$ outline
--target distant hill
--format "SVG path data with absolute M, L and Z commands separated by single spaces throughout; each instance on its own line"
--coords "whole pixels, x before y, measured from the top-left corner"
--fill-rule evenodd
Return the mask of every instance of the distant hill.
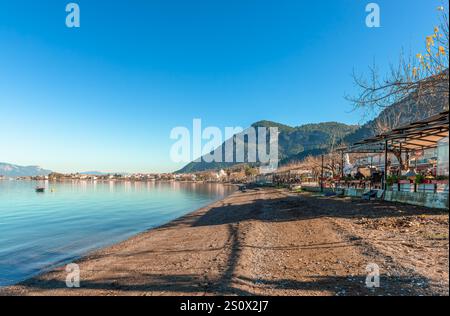
M 12 177 L 35 176 L 47 175 L 51 173 L 53 172 L 50 170 L 43 169 L 37 166 L 21 166 L 12 164 L 4 163 L 0 163 L 0 174 L 1 176 Z
M 279 157 L 282 164 L 290 161 L 294 159 L 299 160 L 306 156 L 319 154 L 325 152 L 331 147 L 338 144 L 347 135 L 356 131 L 360 127 L 355 125 L 348 125 L 336 122 L 331 122 L 315 124 L 308 124 L 297 127 L 293 127 L 278 123 L 269 121 L 261 121 L 252 124 L 252 127 L 278 127 L 279 137 Z M 239 163 L 219 163 L 215 162 L 209 163 L 204 161 L 203 156 L 200 162 L 191 162 L 176 173 L 186 173 L 199 172 L 207 170 L 216 170 L 231 167 Z M 222 150 L 226 147 L 224 142 L 217 150 Z M 248 139 L 245 139 L 245 147 L 247 150 L 248 144 Z M 236 142 L 236 136 L 233 139 L 227 140 Z M 224 159 L 224 154 L 221 155 Z
M 419 102 L 415 101 L 414 95 L 411 95 L 405 99 L 386 108 L 377 115 L 377 117 L 361 126 L 353 125 L 348 125 L 336 122 L 331 122 L 315 124 L 308 124 L 297 127 L 288 126 L 280 123 L 268 121 L 262 121 L 252 124 L 252 127 L 278 127 L 279 133 L 279 151 L 280 165 L 286 164 L 290 162 L 302 160 L 310 155 L 315 156 L 329 152 L 334 146 L 345 144 L 351 144 L 370 137 L 390 130 L 393 128 L 426 118 L 443 111 L 448 110 L 448 97 L 438 96 L 430 96 Z M 199 172 L 207 170 L 217 170 L 234 166 L 237 163 L 206 163 L 203 158 L 200 162 L 191 162 L 176 173 L 186 173 Z M 225 142 L 219 149 L 224 148 Z M 245 149 L 249 145 L 245 143 Z M 228 141 L 236 141 L 232 139 Z
M 105 173 L 98 171 L 85 171 L 87 172 L 82 172 L 79 174 L 84 175 L 98 176 L 107 175 L 107 173 Z

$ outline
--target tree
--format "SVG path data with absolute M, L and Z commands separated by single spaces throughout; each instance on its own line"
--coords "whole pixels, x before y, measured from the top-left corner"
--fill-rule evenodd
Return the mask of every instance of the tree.
M 448 102 L 449 90 L 449 48 L 448 44 L 449 36 L 449 24 L 448 15 L 444 7 L 440 6 L 438 9 L 440 13 L 440 24 L 434 28 L 433 34 L 426 37 L 425 42 L 425 52 L 407 57 L 402 53 L 400 56 L 398 65 L 391 65 L 388 74 L 381 78 L 376 65 L 369 67 L 369 73 L 366 77 L 362 76 L 353 75 L 355 83 L 360 90 L 357 96 L 346 98 L 353 103 L 354 107 L 372 111 L 381 108 L 385 108 L 398 102 L 415 102 L 425 107 L 432 107 L 437 99 L 441 102 Z
M 258 174 L 257 169 L 254 168 L 250 166 L 246 166 L 245 169 L 245 175 L 248 177 L 253 176 Z
M 414 121 L 434 114 L 442 108 L 448 109 L 449 91 L 449 23 L 448 15 L 444 6 L 439 6 L 438 10 L 440 14 L 440 24 L 434 28 L 433 33 L 425 38 L 425 52 L 410 56 L 406 58 L 402 52 L 397 66 L 391 65 L 389 73 L 382 79 L 376 66 L 369 67 L 369 74 L 365 77 L 353 75 L 355 83 L 360 91 L 356 97 L 347 97 L 353 104 L 355 108 L 363 108 L 367 113 L 380 109 L 384 109 L 375 122 L 375 129 L 378 134 L 382 134 L 403 123 L 402 116 L 408 112 L 409 121 Z M 403 161 L 400 150 L 391 150 L 398 160 L 404 171 L 408 168 L 407 159 Z M 401 106 L 390 106 L 396 104 Z M 386 107 L 390 107 L 388 112 Z

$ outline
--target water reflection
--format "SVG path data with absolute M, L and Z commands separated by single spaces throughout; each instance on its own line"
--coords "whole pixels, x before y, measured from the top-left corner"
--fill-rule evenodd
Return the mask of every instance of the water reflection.
M 0 286 L 11 284 L 40 272 L 44 269 L 84 254 L 88 251 L 122 240 L 150 228 L 158 226 L 221 198 L 234 191 L 233 187 L 215 184 L 167 182 L 86 181 L 78 180 L 65 182 L 0 181 Z M 44 194 L 35 194 L 35 186 L 42 186 L 46 189 Z

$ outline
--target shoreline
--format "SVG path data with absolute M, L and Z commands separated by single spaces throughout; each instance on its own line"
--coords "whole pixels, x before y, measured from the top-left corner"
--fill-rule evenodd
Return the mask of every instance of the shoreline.
M 75 263 L 95 253 L 128 241 L 137 237 L 142 234 L 145 234 L 157 229 L 161 228 L 174 222 L 180 220 L 184 217 L 197 212 L 205 208 L 211 207 L 215 204 L 225 199 L 229 196 L 235 193 L 238 189 L 237 185 L 231 184 L 215 183 L 215 184 L 235 187 L 234 191 L 225 195 L 225 196 L 214 199 L 206 205 L 193 210 L 189 210 L 184 214 L 163 224 L 148 228 L 129 236 L 122 240 L 111 242 L 97 248 L 92 249 L 81 255 L 73 256 L 70 258 L 64 259 L 49 265 L 46 267 L 41 269 L 41 271 L 35 275 L 17 281 L 10 285 L 0 286 L 0 296 L 2 296 L 2 290 L 15 286 L 19 284 L 46 274 L 72 263 Z M 13 180 L 14 181 L 23 181 L 38 182 L 42 181 L 53 182 L 66 182 L 66 181 L 37 180 L 19 179 Z M 67 180 L 67 182 L 75 181 L 92 181 L 90 180 Z M 183 182 L 177 181 L 180 183 L 194 183 L 205 184 L 198 182 Z M 155 182 L 168 183 L 173 181 L 157 181 Z M 100 180 L 99 182 L 105 182 Z
M 71 178 L 57 180 L 51 179 L 34 179 L 12 178 L 0 178 L 0 181 L 14 181 L 37 182 L 44 182 L 55 183 L 74 182 L 114 182 L 118 183 L 125 182 L 160 183 L 177 183 L 200 184 L 212 184 L 228 186 L 233 186 L 235 187 L 240 185 L 242 183 L 222 182 L 208 181 L 204 181 L 174 180 L 176 179 L 170 180 L 149 180 L 127 179 L 76 179 L 78 178 L 70 179 Z
M 8 295 L 9 290 L 23 283 L 27 283 L 51 273 L 58 271 L 64 271 L 63 267 L 67 266 L 68 264 L 75 263 L 77 264 L 96 256 L 101 255 L 99 254 L 117 247 L 121 247 L 125 244 L 133 243 L 135 239 L 138 239 L 143 237 L 155 230 L 164 229 L 166 226 L 169 227 L 180 221 L 186 220 L 193 216 L 202 214 L 200 213 L 205 210 L 213 207 L 227 199 L 230 196 L 238 192 L 236 191 L 224 197 L 218 199 L 202 207 L 198 208 L 183 215 L 162 225 L 147 229 L 124 240 L 90 251 L 83 255 L 75 257 L 71 259 L 63 260 L 63 262 L 57 263 L 46 269 L 45 269 L 36 275 L 17 282 L 11 285 L 0 287 L 0 296 Z M 40 181 L 59 182 L 61 181 L 39 180 L 13 180 L 16 181 Z M 184 181 L 183 183 L 197 183 L 199 182 Z M 173 181 L 156 181 L 159 182 L 175 182 Z M 91 181 L 89 180 L 78 180 L 81 181 Z M 230 186 L 235 186 L 234 184 L 230 184 Z
M 448 230 L 448 215 L 438 211 L 384 202 L 361 202 L 346 198 L 342 199 L 320 197 L 309 194 L 295 194 L 281 189 L 257 189 L 243 193 L 238 191 L 161 226 L 147 230 L 121 242 L 94 251 L 74 261 L 80 266 L 80 288 L 67 288 L 65 282 L 67 273 L 61 266 L 11 286 L 0 288 L 0 295 L 285 295 L 408 295 L 412 294 L 429 295 L 448 295 L 448 235 L 444 238 L 429 239 L 423 237 L 427 233 Z M 417 248 L 397 242 L 387 243 L 382 241 L 386 234 L 396 233 L 397 239 L 403 236 L 411 243 L 409 235 L 396 228 L 383 230 L 378 227 L 370 228 L 375 223 L 405 220 L 420 221 L 424 213 L 430 216 L 430 221 L 423 225 L 423 232 L 416 237 Z M 386 279 L 387 285 L 378 292 L 371 292 L 360 283 L 365 277 L 365 266 L 371 262 L 377 262 L 390 277 Z M 436 261 L 438 266 L 427 267 L 427 263 Z M 416 269 L 411 264 L 411 258 L 416 259 Z M 418 281 L 428 286 L 415 286 Z M 363 219 L 368 223 L 360 224 Z

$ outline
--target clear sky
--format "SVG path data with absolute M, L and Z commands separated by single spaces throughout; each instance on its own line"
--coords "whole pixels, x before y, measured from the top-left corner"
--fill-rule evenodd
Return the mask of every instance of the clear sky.
M 338 121 L 351 124 L 362 123 L 360 113 L 351 112 L 351 106 L 343 97 L 354 92 L 351 70 L 362 72 L 375 61 L 381 66 L 397 60 L 402 47 L 408 51 L 423 51 L 424 37 L 432 32 L 438 18 L 436 8 L 442 3 L 437 0 L 388 0 L 376 1 L 354 0 L 290 0 L 113 0 L 78 0 L 81 11 L 81 26 L 78 30 L 65 27 L 65 5 L 71 1 L 53 0 L 42 1 L 28 0 L 20 1 L 0 0 L 0 161 L 24 165 L 35 165 L 61 172 L 97 170 L 105 171 L 148 172 L 172 171 L 181 166 L 170 161 L 169 152 L 173 142 L 169 137 L 171 129 L 177 126 L 191 126 L 193 118 L 201 118 L 204 126 L 247 126 L 256 121 L 265 119 L 295 126 L 310 122 Z M 367 28 L 365 24 L 365 6 L 370 2 L 377 2 L 381 9 L 381 28 Z

